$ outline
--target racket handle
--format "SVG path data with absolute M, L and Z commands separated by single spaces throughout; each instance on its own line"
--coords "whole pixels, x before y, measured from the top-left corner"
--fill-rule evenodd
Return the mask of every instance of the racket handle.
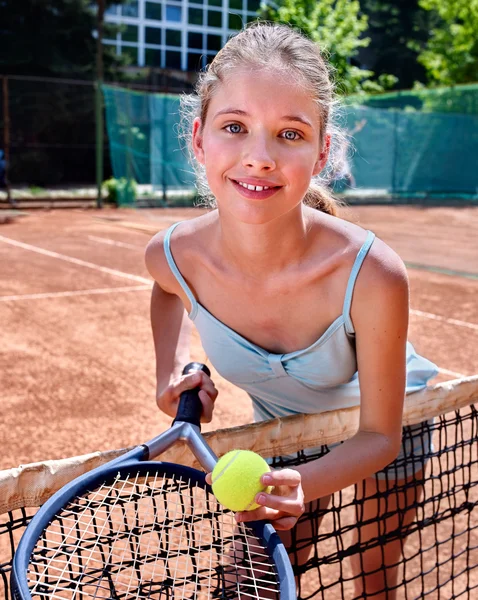
M 177 413 L 173 423 L 180 422 L 187 422 L 197 426 L 200 428 L 200 418 L 202 410 L 202 405 L 199 396 L 200 387 L 196 387 L 196 388 L 183 392 L 180 397 Z M 186 365 L 183 370 L 183 375 L 202 370 L 204 372 L 210 377 L 210 369 L 205 365 L 198 362 L 191 362 Z

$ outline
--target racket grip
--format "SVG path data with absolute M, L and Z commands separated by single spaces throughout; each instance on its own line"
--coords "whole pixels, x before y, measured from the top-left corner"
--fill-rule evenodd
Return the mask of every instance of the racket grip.
M 196 388 L 183 392 L 180 397 L 177 413 L 173 423 L 180 422 L 187 422 L 197 426 L 200 428 L 200 420 L 202 409 L 202 405 L 199 396 L 200 387 L 196 387 Z M 210 376 L 210 369 L 205 365 L 198 362 L 191 362 L 185 366 L 182 373 L 184 375 L 201 370 Z

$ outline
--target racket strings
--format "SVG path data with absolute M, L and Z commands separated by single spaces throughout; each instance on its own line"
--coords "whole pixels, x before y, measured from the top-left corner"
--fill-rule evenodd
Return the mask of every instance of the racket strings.
M 262 542 L 254 537 L 244 524 L 237 524 L 232 513 L 225 511 L 208 491 L 186 480 L 161 474 L 136 472 L 116 477 L 112 483 L 103 485 L 82 497 L 76 498 L 55 518 L 40 538 L 34 550 L 28 576 L 32 598 L 88 599 L 124 599 L 169 598 L 173 599 L 240 598 L 279 598 L 276 570 Z

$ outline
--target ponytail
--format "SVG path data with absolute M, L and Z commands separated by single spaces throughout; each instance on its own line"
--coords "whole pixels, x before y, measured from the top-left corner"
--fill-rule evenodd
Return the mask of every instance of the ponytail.
M 331 194 L 322 187 L 312 183 L 309 187 L 304 199 L 305 204 L 332 216 L 338 216 L 339 210 L 340 202 L 334 198 Z

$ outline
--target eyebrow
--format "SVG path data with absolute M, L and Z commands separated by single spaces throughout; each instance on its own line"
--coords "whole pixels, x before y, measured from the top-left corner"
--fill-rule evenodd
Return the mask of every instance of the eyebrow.
M 307 126 L 308 127 L 312 128 L 312 124 L 306 118 L 299 115 L 284 115 L 280 120 L 288 121 L 297 122 Z M 214 119 L 222 115 L 229 114 L 233 114 L 241 116 L 246 116 L 244 117 L 251 116 L 247 112 L 240 109 L 231 108 L 227 108 L 219 111 L 215 114 Z

